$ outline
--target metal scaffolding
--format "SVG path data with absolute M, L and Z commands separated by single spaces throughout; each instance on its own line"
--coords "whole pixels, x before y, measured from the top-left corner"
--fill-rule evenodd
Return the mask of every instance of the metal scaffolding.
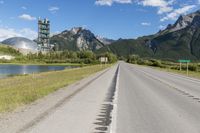
M 50 40 L 50 21 L 47 19 L 43 19 L 43 20 L 39 18 L 38 23 L 38 46 L 41 51 L 49 51 L 51 49 Z

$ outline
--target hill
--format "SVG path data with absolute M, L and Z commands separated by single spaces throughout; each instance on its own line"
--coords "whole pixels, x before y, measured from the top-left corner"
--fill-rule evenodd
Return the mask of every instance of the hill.
M 81 27 L 75 27 L 77 28 L 72 28 L 70 31 L 66 30 L 59 34 L 53 36 L 50 40 L 51 44 L 55 44 L 57 50 L 69 50 L 76 51 L 89 50 L 94 51 L 99 49 L 103 47 L 105 45 L 100 41 L 99 41 L 93 33 L 89 30 L 85 29 Z
M 20 52 L 13 48 L 5 45 L 0 44 L 0 55 L 6 55 L 17 56 L 22 55 Z
M 164 30 L 157 33 L 158 34 L 143 37 L 133 40 L 134 39 L 123 40 L 123 39 L 113 43 L 111 45 L 103 47 L 95 52 L 98 52 L 96 53 L 109 51 L 114 53 L 118 55 L 119 56 L 127 56 L 131 54 L 136 54 L 142 57 L 149 57 L 168 60 L 187 59 L 196 60 L 200 60 L 200 11 L 198 11 L 184 16 L 180 16 L 176 23 L 172 25 L 168 25 L 168 27 Z

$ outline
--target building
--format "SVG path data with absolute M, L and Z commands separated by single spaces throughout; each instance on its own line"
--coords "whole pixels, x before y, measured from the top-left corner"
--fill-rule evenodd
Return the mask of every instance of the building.
M 38 48 L 37 43 L 27 38 L 21 37 L 14 37 L 7 39 L 2 42 L 3 45 L 5 45 L 15 48 L 15 49 L 20 51 L 22 53 L 26 55 L 26 54 L 31 53 L 36 53 L 38 52 Z
M 38 46 L 40 51 L 47 51 L 51 50 L 50 39 L 50 21 L 47 19 L 43 19 L 43 20 L 39 18 L 38 23 L 38 42 L 37 40 Z

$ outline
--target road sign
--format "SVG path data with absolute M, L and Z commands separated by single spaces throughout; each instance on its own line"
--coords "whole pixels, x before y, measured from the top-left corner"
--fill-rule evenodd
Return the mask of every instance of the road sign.
M 188 71 L 189 63 L 192 61 L 190 60 L 178 60 L 178 61 L 180 64 L 180 72 L 182 69 L 182 63 L 187 63 L 187 77 L 189 74 L 189 69 Z
M 99 59 L 101 63 L 107 63 L 108 62 L 108 58 L 106 57 L 100 57 Z
M 178 62 L 183 63 L 190 63 L 192 61 L 190 60 L 178 60 Z

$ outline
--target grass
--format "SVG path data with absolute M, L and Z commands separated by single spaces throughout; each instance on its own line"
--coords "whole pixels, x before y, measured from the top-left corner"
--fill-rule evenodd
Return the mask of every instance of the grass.
M 13 48 L 5 45 L 0 44 L 0 56 L 1 54 L 5 55 L 3 54 L 15 56 L 19 56 L 22 54 L 20 52 Z
M 28 104 L 53 92 L 56 91 L 61 88 L 69 85 L 75 83 L 75 82 L 84 78 L 90 75 L 102 70 L 106 68 L 107 67 L 103 67 L 100 65 L 95 65 L 93 66 L 89 66 L 80 68 L 64 70 L 62 71 L 49 72 L 37 74 L 28 75 L 22 76 L 18 76 L 4 79 L 0 79 L 0 112 L 3 112 L 12 111 L 18 107 L 21 106 Z
M 192 63 L 190 63 L 188 67 L 189 71 L 189 75 L 187 75 L 187 73 L 186 68 L 187 68 L 185 63 L 182 64 L 182 71 L 178 70 L 180 69 L 180 64 L 175 62 L 165 61 L 154 59 L 146 59 L 140 58 L 140 57 L 136 55 L 133 55 L 129 57 L 128 62 L 130 63 L 146 66 L 154 68 L 160 70 L 169 72 L 174 73 L 180 74 L 191 77 L 198 78 L 200 79 L 200 63 L 196 62 Z
M 182 71 L 178 70 L 176 70 L 168 68 L 162 68 L 154 67 L 154 68 L 164 71 L 172 73 L 180 74 L 186 76 L 187 76 L 187 75 L 187 71 L 183 70 Z M 190 71 L 189 70 L 189 75 L 188 76 L 191 77 L 200 79 L 200 72 Z

